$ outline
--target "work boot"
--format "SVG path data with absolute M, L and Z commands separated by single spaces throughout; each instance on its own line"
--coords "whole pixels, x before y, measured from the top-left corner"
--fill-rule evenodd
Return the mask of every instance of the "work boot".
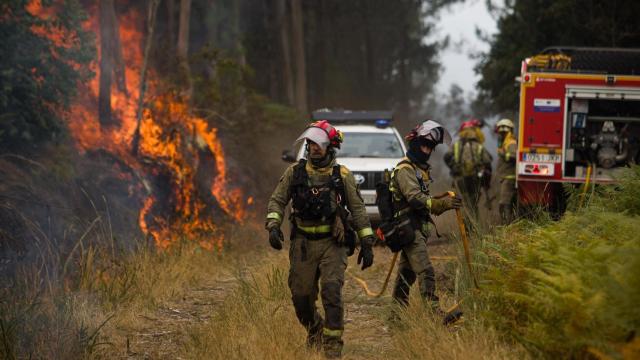
M 333 330 L 325 328 L 323 332 L 322 340 L 324 356 L 331 359 L 336 358 L 340 358 L 341 356 L 343 345 L 342 334 L 342 330 Z
M 463 312 L 457 307 L 456 307 L 452 310 L 451 310 L 444 315 L 443 320 L 443 325 L 447 326 L 450 325 L 454 325 L 463 319 Z
M 307 334 L 306 345 L 308 349 L 316 351 L 320 351 L 322 348 L 323 340 L 323 321 L 321 321 L 316 324 L 310 327 Z
M 452 325 L 456 323 L 462 319 L 463 312 L 459 308 L 457 305 L 451 309 L 447 311 L 442 310 L 439 305 L 439 301 L 435 300 L 429 300 L 425 299 L 425 301 L 428 305 L 436 317 L 442 319 L 442 324 L 446 326 L 448 325 Z

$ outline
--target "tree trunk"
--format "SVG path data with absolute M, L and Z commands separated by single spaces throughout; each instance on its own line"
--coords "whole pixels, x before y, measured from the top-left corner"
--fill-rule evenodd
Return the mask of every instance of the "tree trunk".
M 190 68 L 188 60 L 189 30 L 190 28 L 190 18 L 191 0 L 181 0 L 180 5 L 180 12 L 178 36 L 177 47 L 177 53 L 180 71 L 183 79 L 186 85 L 185 95 L 190 101 L 193 91 L 193 83 L 191 77 Z
M 232 17 L 233 44 L 235 56 L 239 64 L 243 66 L 246 65 L 246 60 L 241 40 L 240 21 L 241 14 L 240 13 L 240 0 L 233 0 Z
M 114 0 L 100 0 L 100 16 L 99 20 L 100 30 L 100 73 L 99 96 L 98 112 L 101 125 L 113 125 L 111 110 L 111 94 L 113 67 L 113 28 L 114 24 L 112 22 L 115 17 Z
M 211 46 L 219 46 L 219 39 L 218 22 L 216 15 L 220 10 L 217 5 L 216 0 L 208 0 L 207 5 L 205 18 L 206 38 L 205 43 Z M 207 80 L 211 82 L 215 81 L 217 77 L 216 68 L 218 59 L 213 59 L 206 63 L 204 71 Z
M 291 0 L 292 39 L 293 47 L 293 56 L 295 67 L 295 108 L 302 113 L 307 113 L 307 90 L 306 67 L 305 55 L 304 36 L 303 17 L 301 0 Z
M 314 52 L 312 56 L 314 60 L 310 65 L 309 74 L 309 87 L 315 91 L 309 93 L 309 102 L 311 107 L 322 106 L 326 106 L 326 93 L 325 88 L 328 51 L 327 45 L 328 41 L 327 36 L 330 32 L 327 23 L 326 0 L 318 0 L 314 2 L 315 14 L 315 32 L 313 35 L 307 34 L 307 36 L 311 36 L 315 41 Z
M 168 24 L 167 26 L 168 36 L 167 40 L 169 48 L 168 47 L 169 54 L 174 53 L 175 47 L 176 35 L 175 12 L 175 0 L 166 0 L 167 8 L 167 18 Z
M 275 5 L 276 23 L 278 28 L 280 52 L 282 64 L 282 81 L 285 98 L 285 102 L 289 105 L 294 105 L 295 101 L 292 64 L 291 63 L 291 52 L 289 36 L 290 28 L 288 19 L 287 2 L 286 0 L 275 0 Z
M 370 13 L 369 8 L 370 6 L 368 0 L 361 0 L 360 3 L 364 34 L 364 77 L 366 80 L 364 89 L 366 94 L 366 101 L 377 102 L 375 87 L 375 74 L 374 59 L 375 61 L 374 48 L 370 20 Z
M 236 60 L 240 66 L 239 71 L 239 77 L 241 78 L 243 75 L 244 68 L 246 64 L 246 59 L 244 51 L 241 40 L 240 21 L 240 0 L 233 0 L 232 25 L 233 23 L 233 39 L 235 56 Z M 241 115 L 246 115 L 247 110 L 247 106 L 246 95 L 244 88 L 241 88 L 240 93 L 240 97 L 238 105 L 239 106 L 238 111 Z
M 119 30 L 119 24 L 114 6 L 112 6 L 110 13 L 111 30 L 112 48 L 112 52 L 114 69 L 114 73 L 117 89 L 126 95 L 128 92 L 126 86 L 125 68 Z
M 278 99 L 278 62 L 274 59 L 278 58 L 273 46 L 275 42 L 274 39 L 275 34 L 278 34 L 278 30 L 276 22 L 273 20 L 269 5 L 269 0 L 262 0 L 263 22 L 263 27 L 268 31 L 268 40 L 266 44 L 269 62 L 269 75 L 268 79 L 269 97 L 272 99 Z
M 153 41 L 157 10 L 160 0 L 150 0 L 148 4 L 147 23 L 147 33 L 142 66 L 140 72 L 140 80 L 139 89 L 138 106 L 136 116 L 136 127 L 132 142 L 132 153 L 137 156 L 140 137 L 140 128 L 144 106 L 144 99 L 146 91 L 146 78 L 148 63 L 148 59 Z

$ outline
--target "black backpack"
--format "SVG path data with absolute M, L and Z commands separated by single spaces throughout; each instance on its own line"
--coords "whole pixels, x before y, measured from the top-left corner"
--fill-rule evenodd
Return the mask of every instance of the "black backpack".
M 415 236 L 414 231 L 408 211 L 403 214 L 396 215 L 397 210 L 393 201 L 393 194 L 390 189 L 391 175 L 389 171 L 385 170 L 383 180 L 376 185 L 376 204 L 381 217 L 381 222 L 379 226 L 378 233 L 382 235 L 384 243 L 390 248 L 392 252 L 397 252 L 401 250 L 407 245 L 411 243 L 415 240 Z

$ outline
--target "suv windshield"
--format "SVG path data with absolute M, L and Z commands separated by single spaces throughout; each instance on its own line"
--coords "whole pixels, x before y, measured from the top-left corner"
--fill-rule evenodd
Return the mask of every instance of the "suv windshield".
M 344 132 L 344 141 L 341 148 L 337 153 L 337 157 L 361 157 L 384 158 L 400 158 L 404 156 L 402 148 L 398 138 L 394 133 L 366 133 Z

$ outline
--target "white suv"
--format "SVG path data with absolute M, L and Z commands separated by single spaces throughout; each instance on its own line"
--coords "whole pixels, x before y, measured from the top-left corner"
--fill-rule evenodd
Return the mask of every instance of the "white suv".
M 382 181 L 385 168 L 390 170 L 405 156 L 406 148 L 402 138 L 396 129 L 390 125 L 392 118 L 392 113 L 387 111 L 353 111 L 343 110 L 337 111 L 320 110 L 313 112 L 313 120 L 327 120 L 344 134 L 344 141 L 337 153 L 337 159 L 338 163 L 347 167 L 354 175 L 356 181 L 360 188 L 367 212 L 372 221 L 379 221 L 379 215 L 376 204 L 376 193 L 375 188 L 377 183 Z M 288 161 L 298 160 L 305 156 L 305 147 L 301 145 L 295 157 L 283 154 L 283 160 Z

